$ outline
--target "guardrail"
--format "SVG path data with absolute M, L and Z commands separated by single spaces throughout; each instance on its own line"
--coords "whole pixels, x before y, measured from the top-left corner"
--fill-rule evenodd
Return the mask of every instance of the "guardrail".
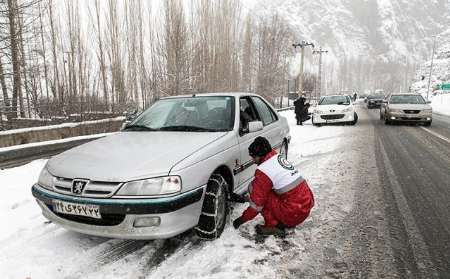
M 290 110 L 292 110 L 296 107 L 292 106 L 288 106 L 290 107 L 276 109 L 277 112 L 285 111 Z

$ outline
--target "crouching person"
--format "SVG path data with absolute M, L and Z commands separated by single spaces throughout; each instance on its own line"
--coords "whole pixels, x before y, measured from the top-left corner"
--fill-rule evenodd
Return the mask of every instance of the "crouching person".
M 309 215 L 314 203 L 313 195 L 306 181 L 300 174 L 282 155 L 278 155 L 276 151 L 272 149 L 267 139 L 263 137 L 258 137 L 249 147 L 249 154 L 258 166 L 255 173 L 254 178 L 249 187 L 249 201 L 250 205 L 243 213 L 240 217 L 233 221 L 233 225 L 236 229 L 246 222 L 251 220 L 261 213 L 264 219 L 264 225 L 257 225 L 255 229 L 258 234 L 284 236 L 285 234 L 285 228 L 292 228 L 302 223 Z M 243 200 L 235 197 L 239 202 Z

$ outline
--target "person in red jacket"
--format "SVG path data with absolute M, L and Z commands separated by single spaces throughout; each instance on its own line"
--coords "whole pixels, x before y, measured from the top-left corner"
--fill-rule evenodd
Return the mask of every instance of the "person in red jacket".
M 257 137 L 253 143 L 249 146 L 249 154 L 258 166 L 255 172 L 254 178 L 249 187 L 249 196 L 248 200 L 250 205 L 243 213 L 240 217 L 233 221 L 233 225 L 236 229 L 243 224 L 251 220 L 261 213 L 265 221 L 264 225 L 256 225 L 256 233 L 264 235 L 276 235 L 283 236 L 285 228 L 292 228 L 302 223 L 309 215 L 311 210 L 314 205 L 314 197 L 306 181 L 300 174 L 298 170 L 282 156 L 272 149 L 267 139 L 263 137 Z M 235 200 L 243 202 L 242 197 L 240 200 L 235 194 Z

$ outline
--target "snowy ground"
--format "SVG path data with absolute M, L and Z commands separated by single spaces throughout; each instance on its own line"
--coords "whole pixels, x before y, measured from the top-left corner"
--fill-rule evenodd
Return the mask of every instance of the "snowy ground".
M 449 115 L 450 117 L 450 92 L 446 94 L 440 94 L 432 97 L 432 102 L 433 112 L 440 114 L 447 115 Z
M 342 274 L 342 270 L 347 268 L 346 264 L 331 261 L 342 252 L 339 247 L 331 247 L 337 232 L 346 215 L 351 211 L 354 203 L 354 193 L 351 185 L 358 171 L 351 169 L 352 160 L 359 161 L 355 154 L 346 155 L 354 139 L 354 132 L 361 128 L 350 126 L 339 126 L 313 127 L 309 121 L 303 126 L 296 126 L 293 111 L 282 112 L 288 118 L 291 126 L 292 141 L 289 150 L 289 160 L 295 163 L 310 184 L 315 195 L 316 205 L 309 219 L 303 224 L 290 233 L 286 239 L 269 238 L 263 243 L 257 243 L 248 235 L 253 235 L 255 224 L 263 222 L 260 217 L 244 225 L 236 232 L 229 223 L 220 239 L 212 242 L 201 242 L 191 232 L 170 240 L 142 241 L 114 240 L 84 235 L 68 231 L 46 222 L 31 194 L 30 187 L 37 180 L 39 172 L 45 164 L 45 160 L 38 160 L 17 168 L 0 170 L 0 182 L 3 190 L 0 199 L 0 219 L 4 222 L 0 229 L 0 268 L 3 278 L 185 278 L 262 278 L 311 277 Z M 233 209 L 232 220 L 246 208 L 242 205 Z M 373 162 L 365 162 L 366 168 L 370 168 Z

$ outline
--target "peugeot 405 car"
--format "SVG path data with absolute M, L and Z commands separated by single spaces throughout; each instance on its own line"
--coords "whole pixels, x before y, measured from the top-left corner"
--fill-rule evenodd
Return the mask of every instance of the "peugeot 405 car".
M 385 124 L 390 124 L 396 122 L 423 123 L 426 126 L 430 126 L 432 122 L 432 108 L 428 101 L 427 101 L 419 94 L 404 93 L 402 94 L 393 94 L 385 101 L 383 105 L 380 109 L 380 120 L 384 120 Z
M 155 103 L 117 133 L 79 146 L 51 158 L 42 171 L 37 182 L 32 188 L 32 192 L 46 218 L 67 229 L 87 234 L 116 238 L 139 239 L 169 238 L 193 228 L 200 237 L 210 239 L 218 238 L 224 229 L 228 212 L 227 197 L 231 192 L 245 193 L 254 175 L 255 165 L 248 153 L 248 147 L 258 135 L 266 137 L 282 156 L 287 156 L 290 138 L 287 120 L 278 114 L 268 102 L 256 94 L 238 93 L 216 93 L 164 98 Z
M 312 123 L 316 126 L 320 126 L 324 124 L 331 123 L 346 123 L 354 125 L 357 123 L 358 117 L 355 111 L 354 105 L 350 96 L 346 95 L 329 95 L 327 96 L 323 96 L 319 101 L 313 112 Z

